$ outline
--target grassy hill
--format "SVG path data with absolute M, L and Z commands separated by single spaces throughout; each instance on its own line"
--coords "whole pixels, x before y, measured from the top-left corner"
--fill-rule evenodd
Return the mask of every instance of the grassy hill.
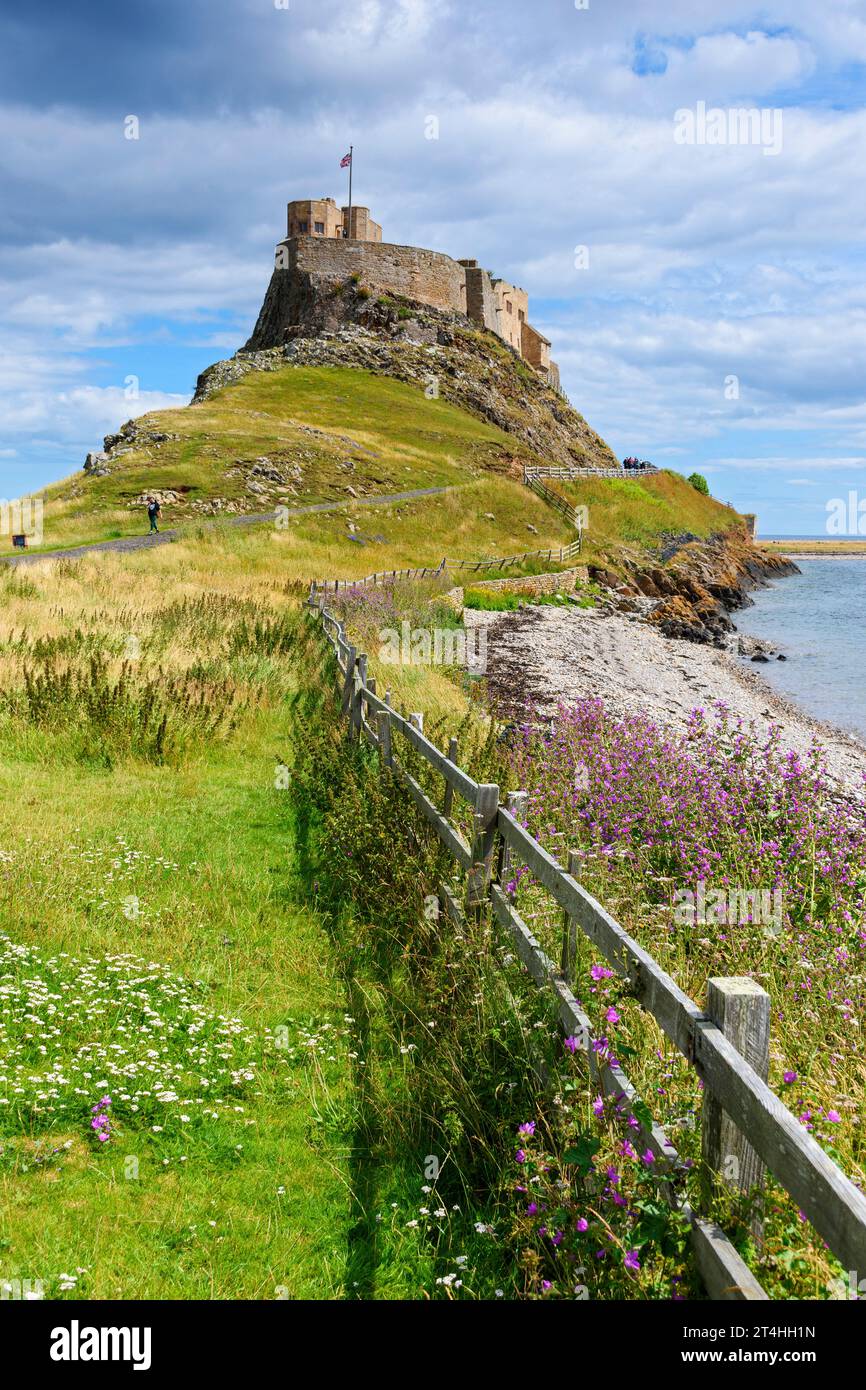
M 162 527 L 187 529 L 213 517 L 241 516 L 319 504 L 332 504 L 336 511 L 283 520 L 284 530 L 271 527 L 275 562 L 291 577 L 352 576 L 379 569 L 438 562 L 444 555 L 455 558 L 505 554 L 567 544 L 575 534 L 565 520 L 521 484 L 523 463 L 540 460 L 519 437 L 444 399 L 431 399 L 417 385 L 358 369 L 333 366 L 291 366 L 282 362 L 265 370 L 250 370 L 188 407 L 144 415 L 121 429 L 109 456 L 96 473 L 79 472 L 45 490 L 44 550 L 141 534 L 148 529 L 142 497 L 152 491 L 163 498 Z M 558 487 L 569 499 L 590 507 L 586 557 L 615 564 L 617 548 L 654 546 L 662 535 L 687 531 L 703 536 L 735 524 L 736 514 L 694 491 L 678 474 L 664 473 L 637 480 L 587 479 Z M 365 505 L 370 499 L 427 488 L 448 488 L 454 491 L 397 504 Z
M 703 538 L 741 523 L 737 513 L 712 498 L 698 493 L 680 474 L 664 470 L 638 478 L 606 479 L 582 479 L 554 484 L 556 490 L 573 502 L 587 506 L 590 514 L 590 540 L 598 547 L 626 544 L 649 546 L 656 544 L 661 535 L 687 531 Z
M 99 476 L 81 471 L 45 490 L 45 545 L 74 544 L 140 532 L 144 508 L 135 501 L 148 491 L 173 494 L 164 505 L 163 525 L 172 525 L 204 515 L 265 512 L 279 505 L 294 506 L 470 482 L 492 471 L 502 471 L 530 454 L 504 433 L 443 400 L 429 399 L 415 387 L 360 371 L 335 368 L 285 368 L 275 372 L 255 372 L 201 402 L 180 409 L 143 415 L 123 434 Z

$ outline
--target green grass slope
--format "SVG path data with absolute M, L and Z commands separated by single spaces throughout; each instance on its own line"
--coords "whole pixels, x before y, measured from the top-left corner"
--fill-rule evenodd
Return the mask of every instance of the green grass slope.
M 173 492 L 178 497 L 164 506 L 162 525 L 174 525 L 212 511 L 261 513 L 281 504 L 289 507 L 470 482 L 493 470 L 501 472 L 532 455 L 509 435 L 442 399 L 430 399 L 417 387 L 356 369 L 285 367 L 277 371 L 254 372 L 196 405 L 142 416 L 135 422 L 139 439 L 110 459 L 104 476 L 91 476 L 82 471 L 45 490 L 45 548 L 135 534 L 143 530 L 143 507 L 132 505 L 146 491 Z M 155 443 L 151 434 L 169 436 Z
M 81 472 L 46 489 L 43 551 L 140 534 L 148 530 L 142 494 L 163 494 L 162 528 L 199 529 L 204 520 L 326 503 L 336 510 L 292 519 L 280 529 L 273 527 L 274 560 L 290 578 L 358 577 L 372 571 L 438 563 L 444 555 L 458 559 L 564 546 L 575 537 L 573 526 L 521 483 L 523 462 L 539 461 L 518 438 L 447 400 L 429 398 L 418 385 L 357 368 L 279 365 L 266 370 L 250 370 L 191 406 L 142 416 L 121 433 L 101 476 Z M 584 551 L 586 560 L 616 566 L 618 557 L 653 550 L 665 536 L 687 532 L 703 537 L 739 524 L 738 514 L 696 491 L 679 474 L 665 472 L 640 478 L 586 479 L 551 486 L 590 511 Z M 367 505 L 369 499 L 429 488 L 450 488 L 450 492 L 395 504 Z
M 585 555 L 592 560 L 607 560 L 614 564 L 623 553 L 639 553 L 656 548 L 664 538 L 688 533 L 702 539 L 742 526 L 742 518 L 734 509 L 698 492 L 681 474 L 666 470 L 638 478 L 606 479 L 581 479 L 553 484 L 555 489 L 572 503 L 588 508 L 588 527 L 585 537 Z

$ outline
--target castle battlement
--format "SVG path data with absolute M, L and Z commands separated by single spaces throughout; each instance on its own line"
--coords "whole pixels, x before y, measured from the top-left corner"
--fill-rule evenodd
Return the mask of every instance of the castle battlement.
M 276 248 L 274 280 L 248 348 L 276 346 L 287 329 L 297 322 L 303 307 L 298 297 L 302 285 L 343 283 L 352 276 L 369 291 L 379 294 L 396 294 L 443 311 L 458 312 L 499 337 L 550 383 L 559 389 L 559 370 L 550 357 L 551 342 L 530 324 L 527 291 L 493 275 L 472 259 L 456 260 L 446 254 L 422 248 L 382 242 L 382 227 L 371 218 L 368 207 L 338 208 L 332 197 L 314 200 L 296 200 L 287 205 L 287 236 Z

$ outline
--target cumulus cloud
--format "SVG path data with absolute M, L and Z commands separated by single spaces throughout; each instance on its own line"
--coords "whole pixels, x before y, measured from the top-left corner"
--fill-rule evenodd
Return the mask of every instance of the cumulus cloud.
M 474 256 L 530 290 L 534 319 L 552 340 L 572 399 L 617 448 L 733 470 L 742 438 L 766 443 L 749 453 L 749 468 L 784 486 L 772 457 L 794 478 L 812 469 L 812 457 L 855 458 L 866 446 L 862 382 L 866 363 L 866 296 L 858 238 L 864 211 L 861 157 L 866 121 L 855 78 L 866 57 L 866 25 L 861 0 L 820 7 L 808 0 L 765 0 L 758 12 L 745 0 L 696 7 L 691 0 L 625 0 L 580 11 L 561 0 L 477 0 L 470 8 L 447 0 L 295 0 L 288 11 L 254 0 L 129 0 L 120 23 L 103 0 L 75 13 L 57 0 L 0 17 L 0 80 L 4 165 L 0 220 L 0 420 L 4 458 L 45 468 L 128 415 L 111 374 L 124 355 L 146 347 L 162 365 L 148 402 L 184 399 L 190 374 L 245 340 L 262 296 L 288 196 L 343 192 L 338 162 L 350 139 L 357 148 L 355 198 L 371 203 L 389 238 Z M 700 101 L 725 107 L 753 104 L 783 108 L 784 150 L 771 159 L 757 145 L 677 146 L 674 113 Z M 778 440 L 800 438 L 802 461 Z M 439 138 L 425 139 L 430 114 L 439 120 Z M 137 139 L 126 139 L 130 114 L 138 116 Z M 575 264 L 576 248 L 586 246 L 588 268 Z

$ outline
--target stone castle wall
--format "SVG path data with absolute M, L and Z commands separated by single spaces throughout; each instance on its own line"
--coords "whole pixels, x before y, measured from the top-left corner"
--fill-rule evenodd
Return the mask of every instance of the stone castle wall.
M 330 235 L 297 234 L 288 237 L 277 246 L 275 271 L 253 335 L 246 346 L 251 351 L 282 344 L 295 326 L 316 322 L 320 328 L 329 327 L 328 289 L 344 285 L 353 276 L 359 285 L 376 295 L 396 294 L 445 312 L 458 312 L 498 336 L 558 388 L 558 372 L 549 355 L 549 342 L 529 326 L 527 293 L 503 280 L 496 280 L 473 260 L 457 261 L 445 254 L 422 248 Z M 308 218 L 315 204 L 290 204 L 296 218 L 302 211 Z
M 384 243 L 300 237 L 288 243 L 291 264 L 303 273 L 342 282 L 355 273 L 362 285 L 377 293 L 395 293 L 442 310 L 467 313 L 465 272 L 459 263 L 444 254 L 420 248 Z

